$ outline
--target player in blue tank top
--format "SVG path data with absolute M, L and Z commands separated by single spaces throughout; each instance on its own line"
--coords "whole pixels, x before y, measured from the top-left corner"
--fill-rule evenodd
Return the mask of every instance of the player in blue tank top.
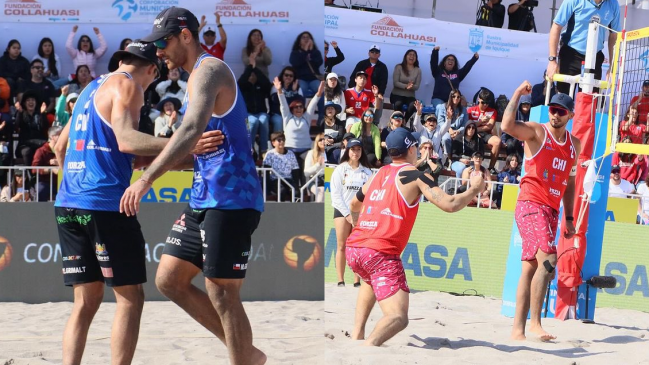
M 227 346 L 231 364 L 263 364 L 266 360 L 265 354 L 253 346 L 251 328 L 239 296 L 248 265 L 252 234 L 258 226 L 263 207 L 263 199 L 261 187 L 252 156 L 251 144 L 247 129 L 247 110 L 231 69 L 222 61 L 204 52 L 200 45 L 198 33 L 199 23 L 195 16 L 187 9 L 171 7 L 156 16 L 151 34 L 143 38 L 146 42 L 153 42 L 158 49 L 158 56 L 165 61 L 169 69 L 180 67 L 190 72 L 182 110 L 184 114 L 182 126 L 175 131 L 171 141 L 140 178 L 126 190 L 120 203 L 120 209 L 130 215 L 137 213 L 139 203 L 154 181 L 170 168 L 194 167 L 194 177 L 190 203 L 173 224 L 159 264 L 155 282 L 162 293 L 178 304 L 221 340 Z M 191 160 L 185 158 L 203 131 L 221 130 L 226 138 L 216 152 L 195 154 Z M 191 285 L 191 280 L 202 271 L 209 295 Z M 208 303 L 213 303 L 209 308 L 188 303 Z

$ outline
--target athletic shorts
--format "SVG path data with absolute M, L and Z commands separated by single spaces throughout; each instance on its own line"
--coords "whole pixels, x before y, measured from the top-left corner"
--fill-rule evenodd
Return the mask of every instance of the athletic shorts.
M 251 236 L 259 224 L 261 213 L 252 209 L 230 210 L 208 209 L 193 209 L 187 206 L 179 218 L 175 221 L 167 238 L 163 254 L 167 254 L 192 263 L 203 271 L 205 277 L 213 278 L 242 279 L 246 274 L 251 247 Z
M 488 144 L 489 139 L 494 136 L 493 135 L 493 134 L 485 132 L 479 132 L 478 134 L 479 138 L 481 138 L 485 144 Z
M 387 254 L 369 248 L 361 247 L 346 247 L 345 252 L 348 265 L 359 277 L 372 287 L 377 300 L 380 301 L 388 298 L 402 290 L 408 293 L 410 292 L 407 282 L 404 269 L 399 255 Z
M 334 216 L 333 214 L 334 219 L 337 218 L 345 218 L 345 217 L 338 209 L 334 208 Z
M 146 282 L 145 240 L 142 234 L 140 225 L 135 216 L 129 217 L 118 212 L 98 211 L 70 208 L 55 207 L 55 213 L 61 248 L 64 283 L 68 286 L 99 281 L 103 281 L 107 285 L 113 287 L 118 286 L 142 284 Z
M 556 254 L 555 235 L 557 230 L 558 218 L 558 212 L 549 206 L 530 201 L 518 201 L 515 212 L 515 218 L 520 234 L 522 241 L 522 261 L 530 261 L 535 260 L 536 253 L 539 249 L 547 254 Z

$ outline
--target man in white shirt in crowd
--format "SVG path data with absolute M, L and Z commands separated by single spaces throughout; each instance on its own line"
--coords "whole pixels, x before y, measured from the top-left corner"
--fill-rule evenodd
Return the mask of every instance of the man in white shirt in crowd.
M 611 197 L 623 198 L 627 198 L 629 196 L 626 194 L 636 194 L 635 186 L 626 180 L 622 179 L 620 175 L 620 166 L 616 165 L 612 167 L 610 178 L 609 187 L 609 191 L 608 196 Z

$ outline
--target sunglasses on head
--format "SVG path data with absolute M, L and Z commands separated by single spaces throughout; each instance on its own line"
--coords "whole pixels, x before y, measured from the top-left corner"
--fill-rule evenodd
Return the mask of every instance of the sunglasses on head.
M 172 39 L 175 35 L 176 34 L 171 34 L 161 39 L 154 42 L 153 43 L 156 48 L 161 49 L 165 49 L 168 45 L 168 41 Z
M 561 117 L 565 116 L 570 112 L 566 109 L 561 107 L 554 106 L 550 106 L 549 109 L 550 114 L 556 114 L 560 116 Z

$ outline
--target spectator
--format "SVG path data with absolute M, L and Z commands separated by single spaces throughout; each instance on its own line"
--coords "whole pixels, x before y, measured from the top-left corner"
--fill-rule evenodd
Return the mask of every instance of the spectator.
M 336 234 L 337 245 L 336 256 L 336 269 L 338 280 L 338 286 L 345 286 L 344 275 L 346 263 L 345 254 L 345 243 L 352 229 L 352 219 L 350 213 L 350 204 L 353 198 L 367 181 L 369 181 L 372 175 L 368 161 L 363 149 L 361 140 L 352 138 L 347 142 L 349 147 L 346 149 L 341 158 L 340 165 L 335 168 L 330 178 L 331 200 L 334 211 L 334 223 Z M 354 274 L 354 287 L 361 286 L 359 277 Z
M 456 177 L 460 178 L 464 169 L 470 164 L 472 156 L 474 152 L 479 152 L 482 154 L 484 150 L 484 141 L 478 137 L 476 123 L 470 122 L 465 128 L 464 133 L 453 141 L 452 146 L 452 161 L 451 169 L 456 173 Z
M 455 55 L 451 54 L 446 55 L 438 65 L 440 46 L 435 46 L 431 56 L 430 65 L 435 84 L 431 103 L 435 109 L 440 104 L 448 102 L 448 97 L 452 91 L 459 90 L 460 84 L 468 74 L 473 66 L 479 58 L 477 51 L 472 58 L 460 69 Z
M 380 49 L 378 45 L 374 44 L 371 47 L 369 51 L 369 58 L 358 62 L 351 74 L 348 86 L 350 88 L 354 88 L 359 72 L 364 72 L 367 79 L 364 88 L 370 91 L 374 85 L 378 87 L 378 93 L 384 96 L 388 80 L 388 70 L 386 65 L 379 60 L 380 54 Z
M 437 119 L 439 124 L 444 125 L 450 117 L 450 125 L 447 133 L 444 134 L 441 141 L 444 154 L 448 160 L 450 158 L 452 151 L 452 140 L 463 134 L 465 126 L 468 120 L 468 114 L 465 107 L 466 101 L 463 97 L 459 89 L 454 89 L 450 94 L 446 103 L 438 105 L 435 111 Z
M 382 109 L 383 103 L 383 98 L 377 85 L 372 86 L 371 91 L 366 88 L 368 77 L 367 73 L 361 70 L 355 73 L 355 86 L 344 91 L 345 103 L 347 106 L 346 112 L 347 116 L 346 125 L 348 131 L 352 124 L 360 122 L 364 111 L 371 107 L 375 107 L 375 112 Z M 379 119 L 374 122 L 378 125 Z M 371 116 L 374 118 L 374 111 Z
M 345 133 L 345 123 L 337 118 L 337 113 L 341 111 L 342 109 L 340 105 L 333 102 L 325 102 L 325 116 L 319 121 L 318 126 L 324 133 L 324 141 L 327 161 L 331 162 L 333 161 L 338 162 L 333 157 L 333 151 L 339 149 Z
M 509 17 L 508 29 L 513 30 L 518 30 L 528 32 L 535 28 L 534 20 L 532 12 L 532 7 L 526 5 L 527 0 L 519 0 L 519 1 L 508 6 L 507 10 Z
M 331 72 L 327 74 L 324 92 L 324 97 L 325 103 L 332 102 L 337 104 L 341 107 L 340 111 L 337 115 L 337 118 L 342 121 L 346 121 L 346 115 L 345 111 L 346 107 L 345 97 L 343 87 L 343 85 L 340 81 L 336 73 Z
M 31 78 L 30 69 L 30 63 L 26 58 L 21 55 L 21 45 L 17 39 L 10 40 L 6 49 L 2 57 L 0 57 L 0 77 L 4 78 L 9 85 L 12 97 L 16 95 L 18 90 L 18 86 L 20 82 L 29 80 Z
M 517 154 L 509 154 L 506 159 L 505 164 L 502 169 L 497 176 L 497 181 L 499 182 L 513 184 L 519 184 L 521 176 L 520 163 L 522 158 Z M 493 195 L 493 199 L 499 209 L 501 207 L 503 188 L 503 184 L 497 184 L 494 191 Z
M 641 195 L 640 203 L 638 211 L 638 223 L 644 225 L 649 225 L 649 174 L 645 179 L 643 183 L 638 184 L 637 194 Z
M 501 143 L 501 139 L 497 136 L 492 134 L 495 124 L 497 116 L 497 111 L 489 106 L 491 93 L 487 90 L 482 89 L 478 95 L 478 105 L 468 108 L 467 111 L 469 120 L 477 123 L 478 135 L 491 149 L 491 157 L 489 167 L 489 172 L 493 175 L 497 175 L 498 172 L 494 169 L 494 167 L 497 161 Z
M 257 133 L 259 133 L 258 152 L 258 160 L 261 162 L 263 154 L 267 151 L 269 139 L 269 119 L 267 107 L 267 100 L 270 94 L 271 88 L 271 83 L 261 70 L 256 67 L 256 53 L 250 53 L 248 64 L 238 81 L 238 85 L 244 98 L 248 113 L 248 123 L 252 145 L 254 151 L 254 143 Z
M 638 184 L 639 182 L 643 180 L 647 173 L 647 163 L 645 155 L 639 155 L 627 153 L 614 152 L 612 159 L 612 165 L 620 167 L 620 177 L 634 185 Z M 631 139 L 628 136 L 622 139 L 621 143 L 631 143 Z
M 68 123 L 77 100 L 79 95 L 76 93 L 68 93 L 68 85 L 64 85 L 61 89 L 62 93 L 58 99 L 56 106 L 55 115 L 55 121 L 56 125 L 63 127 Z
M 501 137 L 502 143 L 505 144 L 507 153 L 508 155 L 515 154 L 519 157 L 518 160 L 522 160 L 524 152 L 523 142 L 515 138 L 504 132 L 502 132 Z M 530 120 L 529 119 L 531 107 L 531 101 L 532 99 L 530 95 L 523 95 L 520 99 L 516 119 L 518 121 L 526 122 Z
M 114 72 L 119 66 L 119 60 L 113 55 L 109 61 L 108 70 L 110 72 Z M 124 38 L 120 43 L 119 50 L 121 51 L 126 50 L 126 48 L 129 44 L 133 42 L 133 40 L 129 38 Z
M 46 113 L 54 113 L 55 109 L 56 93 L 54 85 L 44 77 L 43 69 L 44 71 L 44 64 L 39 58 L 32 61 L 30 66 L 31 70 L 31 78 L 20 83 L 18 94 L 18 100 L 21 100 L 23 94 L 28 90 L 36 92 L 39 101 L 46 103 Z M 17 101 L 17 109 L 21 109 L 19 107 L 20 103 Z
M 12 136 L 13 131 L 12 124 L 10 118 L 6 119 L 5 114 L 0 114 L 0 166 L 12 166 L 12 160 L 11 152 L 12 141 L 13 137 Z M 3 169 L 0 169 L 0 186 L 1 186 L 7 183 L 7 170 Z
M 588 32 L 588 27 L 593 17 L 597 17 L 603 27 L 599 27 L 596 60 L 594 75 L 595 79 L 602 80 L 602 65 L 605 57 L 602 51 L 604 47 L 604 42 L 608 39 L 609 59 L 613 57 L 614 44 L 617 38 L 617 33 L 621 31 L 620 14 L 618 0 L 565 0 L 561 4 L 552 24 L 549 35 L 549 54 L 547 70 L 547 76 L 551 81 L 555 73 L 567 75 L 577 75 L 581 73 L 581 65 L 585 58 L 586 47 Z M 557 92 L 569 94 L 570 84 L 559 82 L 557 86 Z M 594 88 L 594 92 L 598 92 L 598 88 Z M 567 27 L 562 34 L 562 28 Z M 558 48 L 561 39 L 561 49 Z
M 337 65 L 344 61 L 345 57 L 341 50 L 340 50 L 336 41 L 329 42 L 325 41 L 324 52 L 325 52 L 324 69 L 325 77 L 329 73 L 333 71 L 333 66 Z M 336 55 L 335 57 L 327 57 L 330 46 L 334 48 Z
M 404 55 L 402 63 L 396 65 L 393 74 L 393 88 L 390 97 L 390 101 L 393 106 L 393 110 L 405 112 L 404 119 L 409 120 L 411 115 L 415 113 L 415 108 L 414 103 L 416 99 L 415 93 L 419 88 L 421 80 L 421 70 L 419 66 L 418 56 L 416 50 L 410 49 Z
M 12 180 L 11 184 L 4 186 L 0 192 L 0 202 L 10 202 L 29 201 L 33 201 L 34 192 L 33 188 L 29 188 L 28 184 L 25 179 L 24 174 L 24 170 L 16 168 L 12 170 L 14 177 Z
M 617 165 L 613 165 L 611 171 L 609 184 L 609 188 L 608 197 L 626 198 L 630 197 L 626 194 L 635 194 L 635 186 L 628 181 L 621 178 L 621 168 Z
M 434 147 L 432 141 L 425 138 L 424 139 L 420 139 L 419 150 L 420 157 L 415 164 L 418 170 L 430 174 L 438 183 L 438 179 L 443 166 L 439 159 L 434 156 Z
M 291 187 L 297 192 L 298 188 L 297 182 L 301 173 L 295 154 L 291 151 L 285 148 L 286 139 L 283 132 L 273 132 L 270 137 L 274 148 L 270 150 L 265 154 L 263 162 L 264 166 L 272 168 L 275 172 L 270 174 L 270 178 L 271 182 L 267 184 L 268 192 L 272 191 L 277 185 L 278 176 L 274 174 L 276 173 L 285 181 L 280 182 L 280 187 L 278 193 L 279 197 L 283 200 L 291 200 Z
M 72 60 L 78 76 L 79 66 L 82 65 L 86 65 L 92 78 L 96 77 L 95 68 L 98 59 L 103 56 L 107 49 L 107 45 L 103 36 L 100 32 L 99 28 L 95 27 L 93 29 L 99 41 L 100 46 L 95 51 L 92 40 L 86 35 L 81 35 L 78 41 L 77 48 L 73 48 L 73 40 L 78 29 L 78 25 L 74 25 L 70 34 L 66 42 L 66 49 Z
M 387 127 L 381 130 L 380 135 L 381 142 L 381 147 L 382 165 L 389 164 L 393 161 L 388 154 L 386 143 L 386 139 L 389 133 L 398 128 L 403 127 L 404 121 L 404 114 L 400 111 L 394 111 L 391 116 Z
M 219 42 L 216 42 L 216 32 L 209 26 L 203 33 L 203 37 L 204 43 L 200 45 L 205 51 L 221 60 L 224 60 L 224 54 L 227 44 L 227 35 L 221 22 L 221 16 L 217 10 L 214 14 L 216 18 L 216 26 L 219 31 L 219 35 L 220 37 Z M 207 25 L 206 16 L 202 15 L 198 33 Z
M 11 122 L 10 107 L 11 103 L 10 101 L 12 93 L 9 84 L 6 79 L 0 77 L 0 120 L 3 120 Z
M 638 108 L 638 104 L 632 103 L 629 107 L 623 121 L 620 124 L 619 131 L 620 139 L 624 139 L 628 137 L 630 142 L 628 143 L 643 144 L 647 133 L 647 125 L 640 122 L 639 117 Z
M 324 171 L 326 157 L 324 147 L 324 133 L 319 133 L 314 140 L 312 149 L 308 151 L 305 159 L 304 174 L 308 182 L 319 173 Z M 315 196 L 315 202 L 324 202 L 324 174 L 322 173 L 317 177 L 315 181 L 310 184 L 309 188 L 310 192 Z
M 80 94 L 85 88 L 93 79 L 90 69 L 87 65 L 79 65 L 76 69 L 75 73 L 74 80 L 69 84 L 68 93 L 75 93 Z
M 31 166 L 35 151 L 46 142 L 47 138 L 48 122 L 45 112 L 45 108 L 41 107 L 40 111 L 37 109 L 39 104 L 38 98 L 38 94 L 32 90 L 28 90 L 23 95 L 21 102 L 21 111 L 17 111 L 15 120 L 19 136 L 16 151 L 16 157 L 22 159 L 22 163 L 27 166 Z
M 295 101 L 302 101 L 304 104 L 304 98 L 303 93 L 295 76 L 295 68 L 288 66 L 283 68 L 278 77 L 281 82 L 281 90 L 289 105 Z M 273 86 L 271 90 L 270 103 L 271 126 L 273 132 L 283 131 L 283 122 L 280 109 L 279 90 Z
M 420 144 L 427 140 L 431 142 L 433 146 L 433 149 L 430 156 L 438 160 L 442 165 L 446 165 L 446 155 L 444 154 L 441 141 L 443 136 L 447 133 L 450 127 L 453 116 L 450 107 L 446 114 L 445 122 L 440 128 L 435 114 L 430 114 L 423 116 L 424 121 L 424 125 L 421 124 L 421 114 L 423 107 L 418 101 L 417 106 L 417 113 L 414 118 L 413 125 L 414 130 L 420 134 L 419 140 Z
M 158 103 L 157 108 L 160 112 L 160 115 L 155 119 L 154 136 L 166 138 L 170 138 L 177 129 L 181 126 L 182 120 L 182 115 L 179 111 L 181 107 L 181 101 L 175 98 L 171 97 L 162 100 Z
M 536 84 L 532 87 L 532 91 L 531 95 L 532 99 L 532 107 L 541 105 L 545 105 L 546 91 L 547 82 L 546 75 L 546 71 L 544 71 L 543 79 L 543 83 Z M 549 100 L 556 94 L 556 90 L 555 83 L 552 81 L 550 91 L 550 97 L 547 99 Z
M 505 7 L 501 4 L 502 0 L 485 0 L 479 10 L 477 16 L 475 25 L 485 26 L 489 27 L 502 28 L 504 23 L 505 13 Z
M 62 75 L 60 66 L 61 64 L 59 56 L 55 52 L 54 46 L 52 40 L 47 37 L 41 39 L 38 48 L 37 54 L 32 58 L 32 62 L 37 59 L 43 63 L 44 67 L 43 75 L 53 84 L 56 89 L 60 89 L 61 87 L 69 82 L 68 77 L 61 77 Z
M 485 190 L 473 198 L 470 204 L 474 204 L 479 207 L 487 207 L 496 208 L 495 203 L 491 201 L 491 188 L 492 184 L 490 183 L 491 179 L 491 174 L 482 166 L 483 158 L 482 154 L 479 152 L 474 152 L 471 157 L 471 162 L 467 168 L 462 171 L 462 183 L 464 188 L 466 188 L 468 181 L 473 177 L 477 175 L 482 175 L 483 179 L 487 182 L 485 185 Z
M 317 92 L 320 82 L 323 78 L 319 71 L 320 66 L 324 63 L 322 55 L 315 45 L 313 38 L 310 32 L 305 31 L 299 34 L 294 43 L 292 49 L 290 56 L 290 64 L 294 67 L 297 78 L 301 88 L 307 98 L 311 97 Z
M 160 97 L 161 100 L 168 98 L 175 98 L 179 100 L 184 100 L 185 93 L 187 88 L 187 82 L 180 80 L 180 71 L 178 67 L 168 71 L 168 79 L 164 81 L 159 82 L 155 88 L 156 91 Z
M 347 149 L 347 144 L 351 139 L 355 139 L 356 137 L 351 133 L 345 133 L 345 134 L 340 145 L 340 148 L 336 149 L 332 152 L 333 159 L 330 163 L 336 164 L 340 163 L 342 157 Z M 369 167 L 369 162 L 368 165 Z
M 270 80 L 268 67 L 272 62 L 272 54 L 270 48 L 267 47 L 263 38 L 263 33 L 258 29 L 252 29 L 249 33 L 246 46 L 242 50 L 241 58 L 244 66 L 248 66 L 250 63 L 249 59 L 251 54 L 255 53 L 255 67 L 258 69 Z
M 638 113 L 638 119 L 640 123 L 646 125 L 649 117 L 649 80 L 644 80 L 642 87 L 642 92 L 632 98 L 630 103 L 632 106 L 636 106 Z
M 32 170 L 32 173 L 39 176 L 36 186 L 36 195 L 37 201 L 42 202 L 54 200 L 56 196 L 57 188 L 58 184 L 53 183 L 52 176 L 56 177 L 58 174 L 58 163 L 53 149 L 57 142 L 63 128 L 59 126 L 54 126 L 49 128 L 48 133 L 48 141 L 36 150 L 32 164 L 32 166 L 42 166 L 52 167 L 52 169 L 36 169 Z
M 381 137 L 379 128 L 373 123 L 374 113 L 369 107 L 363 112 L 363 120 L 352 125 L 349 132 L 355 135 L 354 136 L 363 142 L 363 148 L 368 159 L 370 166 L 379 168 L 381 165 Z

